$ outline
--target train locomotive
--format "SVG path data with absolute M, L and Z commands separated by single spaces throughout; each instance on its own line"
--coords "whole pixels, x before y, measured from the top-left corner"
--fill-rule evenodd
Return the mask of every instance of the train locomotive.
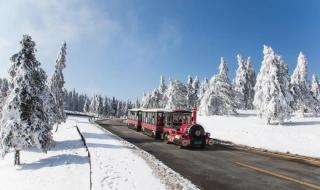
M 213 139 L 210 137 L 210 133 L 205 132 L 204 128 L 196 122 L 196 108 L 193 108 L 192 111 L 182 110 L 155 109 L 130 109 L 128 113 L 128 118 L 127 123 L 128 127 L 133 128 L 138 131 L 140 131 L 157 139 L 161 139 L 170 144 L 177 144 L 180 148 L 189 147 L 199 147 L 203 148 L 208 145 L 213 145 L 214 143 Z

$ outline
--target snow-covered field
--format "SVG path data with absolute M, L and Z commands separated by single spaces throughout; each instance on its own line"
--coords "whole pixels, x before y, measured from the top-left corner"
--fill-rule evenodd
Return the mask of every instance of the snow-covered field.
M 239 116 L 210 116 L 208 117 L 198 116 L 198 123 L 202 124 L 212 135 L 213 137 L 221 140 L 230 141 L 234 143 L 253 147 L 267 149 L 269 150 L 302 155 L 320 158 L 320 117 L 292 118 L 290 121 L 283 125 L 266 125 L 266 122 L 256 116 L 255 111 L 239 111 Z
M 56 146 L 46 154 L 36 150 L 24 151 L 21 152 L 21 166 L 13 166 L 13 154 L 11 153 L 5 156 L 4 160 L 0 160 L 0 189 L 3 190 L 89 190 L 90 186 L 90 175 L 88 155 L 78 133 L 74 127 L 74 121 L 68 120 L 67 122 L 60 126 L 58 132 L 54 133 L 54 139 L 56 142 Z

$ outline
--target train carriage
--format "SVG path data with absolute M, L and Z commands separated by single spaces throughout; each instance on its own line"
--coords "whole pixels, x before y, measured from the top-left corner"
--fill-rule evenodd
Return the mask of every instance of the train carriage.
M 128 111 L 128 115 L 127 124 L 129 128 L 132 128 L 136 130 L 137 131 L 141 131 L 142 116 L 142 112 L 141 109 L 129 109 Z
M 166 110 L 162 109 L 144 109 L 146 110 L 142 110 L 142 120 L 141 127 L 143 132 L 155 138 L 160 138 L 163 131 L 164 122 L 164 112 L 166 112 Z

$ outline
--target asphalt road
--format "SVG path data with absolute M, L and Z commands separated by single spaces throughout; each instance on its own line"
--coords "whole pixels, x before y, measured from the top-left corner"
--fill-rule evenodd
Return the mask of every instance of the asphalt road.
M 125 125 L 118 121 L 105 121 L 98 123 L 103 127 L 113 133 L 134 144 L 144 150 L 150 153 L 170 167 L 185 177 L 190 180 L 200 188 L 209 190 L 221 189 L 226 190 L 230 189 L 235 190 L 263 189 L 268 190 L 282 189 L 281 190 L 315 189 L 320 190 L 320 166 L 316 164 L 311 164 L 307 162 L 270 155 L 266 155 L 253 152 L 220 145 L 214 145 L 203 150 L 194 148 L 190 149 L 179 149 L 178 146 L 167 144 L 160 140 L 155 140 L 150 137 L 143 134 L 127 128 Z

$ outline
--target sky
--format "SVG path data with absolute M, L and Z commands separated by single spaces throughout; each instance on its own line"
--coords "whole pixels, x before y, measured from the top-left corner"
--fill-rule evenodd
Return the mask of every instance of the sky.
M 209 78 L 218 72 L 218 67 L 221 55 L 225 58 L 228 64 L 230 80 L 234 78 L 237 66 L 236 55 L 241 54 L 245 57 L 251 56 L 257 73 L 262 61 L 262 51 L 263 45 L 271 46 L 277 54 L 281 55 L 288 65 L 291 74 L 296 65 L 298 55 L 301 50 L 306 56 L 309 62 L 309 78 L 314 73 L 320 77 L 320 1 L 316 0 L 219 0 L 119 0 L 68 0 L 64 1 L 56 0 L 0 0 L 0 77 L 8 77 L 7 72 L 11 64 L 10 57 L 20 49 L 19 42 L 24 34 L 31 35 L 37 46 L 37 57 L 48 74 L 48 78 L 52 75 L 56 58 L 62 43 L 66 41 L 68 46 L 67 67 L 64 71 L 67 89 L 73 89 L 90 95 L 99 94 L 118 97 L 123 100 L 127 99 L 134 100 L 141 97 L 144 92 L 151 91 L 158 86 L 160 75 L 164 76 L 166 80 L 175 79 L 186 81 L 188 75 L 196 76 L 200 79 Z

